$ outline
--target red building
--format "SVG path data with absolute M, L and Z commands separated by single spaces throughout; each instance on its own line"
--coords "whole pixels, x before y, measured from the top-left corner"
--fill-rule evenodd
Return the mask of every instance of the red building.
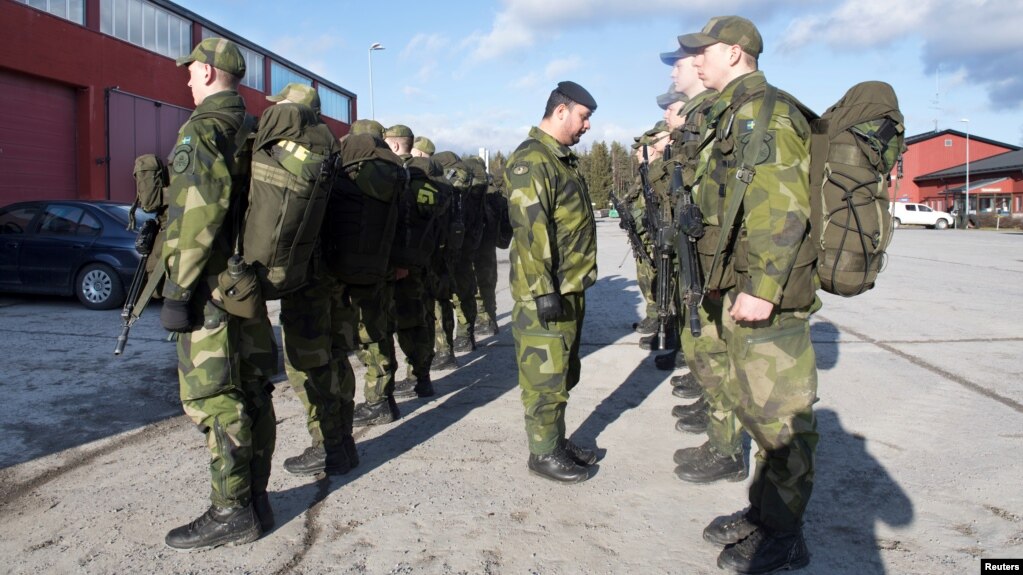
M 61 198 L 132 200 L 135 192 L 132 171 L 135 157 L 148 152 L 164 156 L 172 149 L 178 129 L 195 107 L 187 84 L 187 72 L 175 65 L 175 58 L 188 54 L 206 36 L 226 37 L 238 43 L 246 59 L 247 71 L 240 90 L 250 114 L 257 115 L 270 105 L 264 96 L 275 93 L 289 82 L 301 82 L 318 88 L 324 119 L 338 137 L 346 133 L 357 111 L 355 94 L 167 0 L 65 0 L 31 1 L 31 8 L 25 0 L 0 0 L 0 205 L 24 199 Z
M 903 155 L 903 176 L 898 183 L 898 191 L 892 190 L 892 201 L 923 203 L 940 210 L 946 211 L 951 208 L 948 195 L 936 195 L 932 186 L 921 187 L 922 176 L 958 166 L 965 166 L 966 160 L 967 134 L 955 130 L 947 129 L 942 131 L 930 132 L 906 138 L 907 151 Z M 1020 150 L 1020 147 L 976 136 L 971 134 L 969 138 L 969 158 L 971 165 L 980 160 L 1008 152 Z M 962 186 L 965 180 L 961 179 L 958 185 Z
M 966 184 L 969 179 L 969 195 L 970 213 L 995 213 L 1017 217 L 1023 216 L 1023 150 L 1012 151 L 974 161 L 971 137 L 971 160 L 967 176 L 967 165 L 963 164 L 919 176 L 915 180 L 924 204 L 944 206 L 947 212 L 951 207 L 964 205 Z

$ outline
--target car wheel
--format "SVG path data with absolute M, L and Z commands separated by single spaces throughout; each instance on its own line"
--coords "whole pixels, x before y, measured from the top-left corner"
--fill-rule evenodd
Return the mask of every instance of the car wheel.
M 944 219 L 941 219 L 937 220 L 934 227 L 937 229 L 946 229 L 950 226 L 949 225 L 948 221 Z
M 103 310 L 116 308 L 122 305 L 125 297 L 123 285 L 119 277 L 112 268 L 104 264 L 94 263 L 84 267 L 78 275 L 75 286 L 75 293 L 82 304 L 89 309 Z
M 901 222 L 899 218 L 894 218 L 893 221 L 893 227 L 897 229 L 898 228 L 901 226 Z

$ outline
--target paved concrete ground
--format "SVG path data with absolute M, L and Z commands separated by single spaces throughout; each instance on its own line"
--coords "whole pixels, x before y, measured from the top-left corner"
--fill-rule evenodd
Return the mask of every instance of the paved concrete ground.
M 299 402 L 285 383 L 275 391 L 279 436 L 270 493 L 278 526 L 253 545 L 194 553 L 176 553 L 162 544 L 166 531 L 199 515 L 207 506 L 206 448 L 178 405 L 173 352 L 151 308 L 137 326 L 123 358 L 112 356 L 119 312 L 91 312 L 66 299 L 0 296 L 0 327 L 5 359 L 0 368 L 0 570 L 15 573 L 715 573 L 717 549 L 700 538 L 709 519 L 745 506 L 745 484 L 687 486 L 672 475 L 672 451 L 704 441 L 674 432 L 667 372 L 657 371 L 630 328 L 641 306 L 624 235 L 613 220 L 599 221 L 600 281 L 590 292 L 583 341 L 583 380 L 568 405 L 569 428 L 578 442 L 598 445 L 603 457 L 593 477 L 584 484 L 563 487 L 529 475 L 508 318 L 511 303 L 506 287 L 499 294 L 501 332 L 461 359 L 462 369 L 437 374 L 438 397 L 401 403 L 404 418 L 393 424 L 357 432 L 362 464 L 348 475 L 318 481 L 290 476 L 279 467 L 284 458 L 299 453 L 308 443 Z M 852 300 L 830 297 L 812 323 L 820 373 L 818 474 L 805 528 L 813 559 L 808 573 L 977 573 L 980 557 L 1023 557 L 1023 401 L 1020 312 L 1023 301 L 1023 234 L 899 229 L 878 289 Z M 502 252 L 501 286 L 507 281 L 507 262 Z

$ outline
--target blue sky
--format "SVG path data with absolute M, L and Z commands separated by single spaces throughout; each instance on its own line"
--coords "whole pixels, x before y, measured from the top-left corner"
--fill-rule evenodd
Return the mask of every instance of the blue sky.
M 615 0 L 513 0 L 458 2 L 389 1 L 385 2 L 307 0 L 293 3 L 244 0 L 178 0 L 179 4 L 358 94 L 360 117 L 371 117 L 367 47 L 378 41 L 386 50 L 373 52 L 373 105 L 376 119 L 385 125 L 401 123 L 436 141 L 438 148 L 471 153 L 480 147 L 510 152 L 539 121 L 547 95 L 559 80 L 571 79 L 587 87 L 599 103 L 589 132 L 579 144 L 584 147 L 596 140 L 628 142 L 662 116 L 654 98 L 668 87 L 670 68 L 659 61 L 657 53 L 677 48 L 677 35 L 699 30 L 712 15 L 741 14 L 757 23 L 766 44 L 760 65 L 770 81 L 821 113 L 855 82 L 880 79 L 894 85 L 911 136 L 936 129 L 967 129 L 973 135 L 1023 145 L 1023 14 L 1015 0 Z

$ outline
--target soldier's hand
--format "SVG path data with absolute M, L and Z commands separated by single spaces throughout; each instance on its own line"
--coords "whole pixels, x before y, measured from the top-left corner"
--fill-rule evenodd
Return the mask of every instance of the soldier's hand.
M 701 238 L 704 234 L 704 227 L 702 221 L 703 218 L 702 213 L 698 206 L 694 204 L 688 204 L 679 211 L 679 229 L 688 236 L 695 238 Z
M 563 312 L 560 294 L 553 293 L 539 296 L 535 298 L 538 318 L 541 325 L 544 329 L 548 329 L 547 322 L 556 320 L 561 316 Z
M 734 303 L 728 311 L 732 319 L 737 322 L 757 322 L 767 320 L 770 316 L 773 310 L 774 304 L 770 301 L 759 298 L 746 293 L 739 293 Z
M 170 332 L 185 333 L 192 331 L 192 324 L 190 313 L 189 302 L 164 298 L 160 316 L 160 320 L 163 327 Z

